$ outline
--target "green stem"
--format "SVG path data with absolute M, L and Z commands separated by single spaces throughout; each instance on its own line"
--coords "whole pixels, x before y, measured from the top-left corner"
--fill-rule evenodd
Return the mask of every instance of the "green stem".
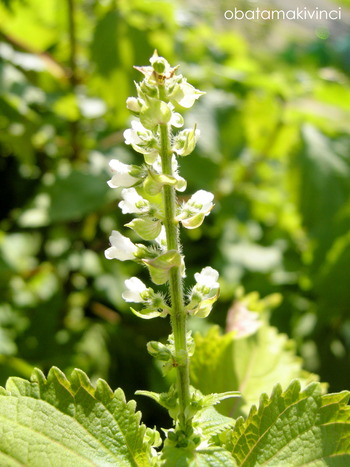
M 179 401 L 180 413 L 179 418 L 180 428 L 186 431 L 190 424 L 190 421 L 186 415 L 186 409 L 189 405 L 190 401 L 189 378 L 189 360 L 186 337 L 187 331 L 187 315 L 185 311 L 181 267 L 173 267 L 170 271 L 169 285 L 171 300 L 171 322 L 174 339 L 176 358 L 177 356 L 180 363 L 176 368 L 177 374 L 177 386 Z M 176 193 L 174 187 L 165 185 L 163 188 L 163 195 L 165 215 L 164 223 L 166 232 L 167 246 L 168 250 L 177 250 L 180 254 L 179 229 L 178 223 L 175 219 L 176 215 Z M 161 151 L 162 169 L 163 173 L 167 175 L 173 175 L 172 166 L 172 153 L 170 145 L 169 128 L 167 124 L 160 124 Z M 159 90 L 160 98 L 164 101 L 164 91 L 160 85 Z

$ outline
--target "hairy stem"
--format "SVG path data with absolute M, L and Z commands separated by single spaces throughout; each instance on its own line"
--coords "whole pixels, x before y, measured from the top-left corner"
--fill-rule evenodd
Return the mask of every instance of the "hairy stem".
M 170 271 L 169 285 L 171 300 L 171 322 L 174 339 L 176 356 L 180 364 L 176 367 L 177 375 L 177 386 L 179 401 L 180 412 L 179 419 L 180 427 L 185 431 L 190 422 L 186 416 L 186 409 L 190 402 L 189 379 L 189 360 L 186 337 L 187 331 L 187 317 L 184 305 L 184 296 L 181 271 L 181 267 L 173 267 Z M 176 213 L 176 195 L 175 188 L 167 185 L 163 187 L 163 195 L 165 215 L 164 223 L 166 232 L 167 246 L 168 250 L 177 250 L 180 254 L 179 230 L 178 223 L 175 219 Z M 161 150 L 162 170 L 165 175 L 173 175 L 172 166 L 172 154 L 170 146 L 169 129 L 168 124 L 160 124 Z M 163 98 L 162 93 L 162 88 L 160 85 L 160 97 Z

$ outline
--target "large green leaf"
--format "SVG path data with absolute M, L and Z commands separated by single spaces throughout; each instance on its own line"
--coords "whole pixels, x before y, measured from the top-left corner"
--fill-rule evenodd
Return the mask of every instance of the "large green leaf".
M 150 465 L 151 449 L 145 438 L 146 427 L 140 423 L 140 412 L 135 413 L 135 401 L 126 402 L 123 391 L 119 388 L 113 393 L 105 381 L 99 379 L 94 389 L 84 372 L 75 369 L 69 381 L 58 368 L 52 368 L 46 380 L 41 371 L 35 369 L 30 381 L 15 377 L 8 380 L 6 390 L 1 388 L 0 397 L 0 466 L 25 465 L 31 467 L 48 465 L 71 466 L 89 466 L 93 465 L 114 466 L 143 466 Z
M 346 405 L 350 395 L 347 391 L 336 394 L 322 395 L 322 388 L 320 383 L 312 383 L 301 392 L 299 382 L 295 379 L 284 393 L 280 385 L 276 386 L 270 398 L 265 393 L 261 396 L 259 408 L 253 406 L 247 419 L 239 418 L 234 429 L 230 434 L 226 447 L 233 454 L 238 466 L 251 467 L 259 465 L 293 467 L 309 465 L 320 466 L 324 465 L 335 466 L 345 466 L 350 465 L 350 407 Z
M 223 401 L 217 406 L 217 410 L 225 415 L 234 417 L 241 413 L 247 413 L 251 405 L 258 403 L 261 392 L 270 392 L 278 381 L 285 388 L 294 378 L 300 378 L 305 383 L 311 382 L 316 377 L 302 371 L 301 360 L 295 354 L 294 343 L 283 334 L 278 334 L 276 329 L 264 324 L 257 333 L 240 339 L 235 338 L 234 333 L 220 335 L 219 327 L 213 327 L 206 336 L 196 335 L 195 340 L 196 350 L 191 361 L 191 383 L 204 394 L 217 393 L 234 390 L 240 391 L 243 399 L 228 399 Z

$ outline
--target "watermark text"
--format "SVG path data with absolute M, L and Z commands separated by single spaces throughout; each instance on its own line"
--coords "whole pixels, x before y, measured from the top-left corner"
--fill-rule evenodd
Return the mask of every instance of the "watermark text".
M 223 13 L 226 20 L 262 20 L 266 21 L 271 20 L 314 20 L 318 21 L 339 20 L 342 18 L 342 11 L 341 7 L 331 10 L 325 10 L 317 7 L 311 11 L 308 7 L 285 10 L 260 9 L 258 6 L 256 9 L 244 11 L 236 8 L 232 10 L 227 10 Z

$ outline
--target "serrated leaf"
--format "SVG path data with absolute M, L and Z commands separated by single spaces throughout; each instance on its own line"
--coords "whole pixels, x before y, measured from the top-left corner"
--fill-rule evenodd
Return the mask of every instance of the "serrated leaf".
M 163 455 L 162 459 L 163 461 L 162 465 L 166 467 L 234 467 L 237 465 L 231 453 L 222 448 L 211 448 L 199 450 L 194 450 L 182 448 L 169 447 L 165 447 L 163 451 Z
M 247 419 L 239 418 L 229 440 L 226 444 L 226 448 L 233 454 L 238 466 L 251 467 L 260 465 L 269 466 L 294 466 L 315 465 L 320 466 L 324 465 L 341 466 L 350 465 L 350 407 L 346 405 L 349 399 L 350 393 L 346 391 L 336 394 L 322 395 L 322 387 L 320 383 L 312 383 L 301 392 L 300 383 L 296 379 L 283 393 L 280 384 L 275 387 L 270 398 L 265 394 L 261 396 L 259 408 L 253 406 Z
M 146 427 L 140 423 L 140 413 L 135 412 L 135 401 L 126 402 L 123 390 L 117 389 L 114 393 L 105 381 L 99 380 L 94 388 L 85 373 L 75 369 L 69 381 L 58 368 L 52 368 L 46 379 L 40 370 L 34 370 L 30 382 L 19 378 L 10 378 L 0 396 L 0 465 L 25 465 L 29 467 L 40 467 L 44 465 L 77 466 L 101 465 L 106 466 L 150 466 L 151 449 L 144 440 Z
M 195 422 L 198 423 L 201 428 L 204 437 L 208 439 L 233 425 L 234 425 L 234 420 L 221 414 L 213 407 L 209 407 L 201 412 L 195 418 Z
M 195 335 L 196 351 L 191 360 L 191 383 L 204 394 L 217 393 L 235 390 L 241 393 L 243 399 L 234 399 L 222 401 L 216 409 L 225 416 L 236 417 L 240 414 L 247 414 L 251 405 L 258 403 L 261 392 L 270 392 L 278 381 L 285 388 L 295 378 L 300 378 L 304 386 L 314 380 L 316 376 L 303 372 L 300 358 L 296 356 L 293 341 L 289 340 L 284 334 L 279 334 L 275 328 L 264 324 L 255 334 L 242 338 L 236 339 L 234 333 L 220 335 L 219 327 L 213 327 L 206 336 Z

